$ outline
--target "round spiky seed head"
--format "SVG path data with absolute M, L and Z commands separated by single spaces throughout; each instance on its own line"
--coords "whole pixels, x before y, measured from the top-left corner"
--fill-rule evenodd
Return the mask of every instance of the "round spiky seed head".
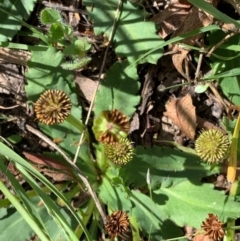
M 224 231 L 222 227 L 223 223 L 219 220 L 217 215 L 212 214 L 208 214 L 208 218 L 204 221 L 202 223 L 201 227 L 205 232 L 205 236 L 206 234 L 209 238 L 214 240 L 215 241 L 220 241 L 221 239 L 224 235 Z
M 200 158 L 204 161 L 211 163 L 218 163 L 222 161 L 225 157 L 228 151 L 229 147 L 229 143 L 228 136 L 224 135 L 220 130 L 216 129 L 210 129 L 212 130 L 202 131 L 201 133 L 197 139 L 195 143 L 195 149 Z
M 42 94 L 34 105 L 36 116 L 39 121 L 48 125 L 57 124 L 58 124 L 64 121 L 68 116 L 70 114 L 72 105 L 70 100 L 68 96 L 62 91 L 58 90 L 47 90 Z
M 108 144 L 105 144 L 105 153 L 108 159 L 114 163 L 115 164 L 120 166 L 126 164 L 132 160 L 134 152 L 134 150 L 132 146 L 130 141 L 126 138 L 121 138 L 119 141 Z
M 109 217 L 108 215 L 107 220 L 105 226 L 106 231 L 111 235 L 115 235 L 114 236 L 125 233 L 128 231 L 129 227 L 129 221 L 127 213 L 120 210 L 113 212 Z
M 127 117 L 122 113 L 118 110 L 114 109 L 116 110 L 108 111 L 104 111 L 100 113 L 99 117 L 95 118 L 93 126 L 93 131 L 97 140 L 103 143 L 109 143 L 116 142 L 121 138 L 125 138 L 127 135 L 130 128 L 130 123 Z

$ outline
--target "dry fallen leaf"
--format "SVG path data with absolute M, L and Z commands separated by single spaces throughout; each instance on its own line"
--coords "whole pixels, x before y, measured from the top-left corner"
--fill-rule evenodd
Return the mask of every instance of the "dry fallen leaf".
M 159 33 L 160 37 L 164 38 L 175 31 L 177 29 L 182 25 L 189 11 L 192 6 L 188 3 L 189 4 L 183 4 L 175 3 L 170 5 L 165 9 L 161 12 L 155 15 L 151 20 L 157 24 L 159 24 L 160 30 L 159 28 Z
M 160 26 L 159 35 L 163 38 L 172 33 L 171 38 L 184 34 L 201 27 L 205 27 L 211 24 L 214 18 L 210 15 L 192 5 L 186 0 L 176 0 L 160 13 L 154 16 L 151 20 Z M 184 49 L 177 44 L 169 46 L 169 50 L 174 53 L 172 57 L 173 64 L 179 73 L 184 77 L 188 79 L 188 77 L 183 69 L 182 65 L 183 61 L 186 57 L 189 51 L 190 50 Z M 196 41 L 202 36 L 198 35 L 182 40 L 184 41 L 180 42 L 188 45 L 194 45 Z M 205 0 L 215 6 L 216 6 L 217 0 Z
M 54 179 L 53 180 L 57 181 L 72 180 L 74 176 L 74 175 L 71 170 L 67 165 L 63 163 L 58 160 L 48 157 L 43 155 L 30 153 L 26 152 L 23 152 L 24 156 L 33 163 L 34 167 L 38 169 L 40 171 L 44 173 L 48 176 L 49 176 Z M 50 168 L 53 168 L 54 170 L 43 168 L 43 166 Z
M 86 77 L 77 72 L 75 74 L 75 81 L 76 85 L 78 85 L 80 91 L 80 95 L 88 101 L 91 102 L 93 97 L 94 90 L 96 89 L 97 83 L 89 78 Z
M 203 234 L 198 234 L 200 235 L 196 235 L 193 240 L 194 241 L 215 241 L 208 236 Z
M 61 172 L 55 170 L 51 170 L 48 168 L 42 168 L 38 170 L 44 173 L 44 175 L 51 177 L 55 182 L 66 181 L 74 179 L 72 178 L 73 177 L 69 175 L 69 174 Z
M 192 7 L 189 12 L 184 22 L 179 29 L 177 29 L 171 37 L 172 38 L 186 33 L 199 28 L 201 27 L 205 27 L 211 24 L 213 20 L 212 16 L 207 14 L 201 10 L 195 7 Z M 177 53 L 173 54 L 172 59 L 174 65 L 177 70 L 183 77 L 187 78 L 182 66 L 183 62 L 183 61 L 186 57 L 189 51 L 189 50 L 183 48 L 178 45 L 174 45 L 170 46 L 170 50 Z M 202 35 L 197 35 L 183 40 L 182 43 L 189 45 L 194 45 L 194 44 L 201 36 Z
M 196 127 L 196 123 L 197 119 L 195 111 L 195 106 L 193 106 L 191 97 L 189 94 L 184 97 L 179 99 L 171 99 L 167 105 L 166 108 L 166 112 L 164 112 L 164 115 L 171 119 L 173 123 L 179 127 L 185 134 L 187 137 L 193 140 L 195 136 Z

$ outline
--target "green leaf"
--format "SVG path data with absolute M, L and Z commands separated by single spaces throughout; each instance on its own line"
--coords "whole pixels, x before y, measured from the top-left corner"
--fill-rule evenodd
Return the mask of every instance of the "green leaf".
M 46 8 L 42 10 L 40 14 L 40 21 L 44 24 L 52 24 L 57 22 L 62 21 L 62 16 L 61 18 L 60 12 L 55 9 L 50 8 Z
M 37 100 L 40 94 L 46 90 L 48 85 L 51 85 L 57 83 L 62 80 L 69 83 L 73 84 L 73 76 L 72 72 L 63 69 L 60 65 L 63 59 L 63 54 L 59 51 L 54 48 L 46 48 L 46 50 L 40 51 L 32 51 L 32 58 L 28 61 L 28 65 L 29 69 L 25 76 L 26 76 L 28 83 L 25 88 L 28 96 L 29 100 L 33 101 Z
M 137 221 L 140 229 L 148 236 L 149 240 L 163 240 L 171 238 L 175 238 L 183 235 L 183 234 L 180 228 L 175 225 L 172 221 L 168 220 L 167 215 L 163 211 L 161 206 L 157 205 L 154 198 L 153 200 L 149 197 L 145 195 L 138 191 L 132 190 L 131 200 L 135 205 L 131 212 Z M 171 232 L 168 231 L 171 230 Z
M 238 68 L 235 68 L 228 70 L 224 72 L 219 73 L 219 74 L 207 75 L 202 79 L 204 80 L 210 80 L 221 79 L 231 77 L 235 77 L 239 75 L 240 75 L 240 69 Z M 214 63 L 213 66 L 215 65 L 215 66 L 217 70 L 219 65 L 220 66 L 221 65 L 220 64 L 215 62 L 215 64 Z M 223 64 L 221 66 L 225 67 L 225 64 Z
M 16 167 L 23 176 L 24 178 L 29 184 L 38 194 L 39 197 L 43 200 L 45 205 L 48 210 L 49 214 L 53 216 L 56 222 L 61 225 L 65 234 L 69 236 L 70 240 L 76 240 L 76 237 L 66 220 L 60 212 L 58 207 L 57 207 L 55 202 L 51 199 L 49 195 L 46 194 L 32 176 L 32 175 L 42 182 L 46 186 L 59 198 L 65 202 L 66 206 L 78 222 L 86 235 L 87 240 L 91 241 L 90 235 L 88 231 L 83 224 L 81 219 L 79 216 L 78 212 L 74 211 L 74 210 L 67 200 L 57 188 L 40 173 L 36 169 L 20 156 L 13 151 L 7 146 L 0 142 L 0 153 L 5 156 L 6 156 L 14 162 Z
M 87 38 L 82 38 L 80 39 L 76 39 L 70 46 L 66 46 L 66 47 L 63 52 L 66 55 L 77 55 L 79 57 L 85 57 L 86 51 L 90 49 L 92 44 L 88 43 Z
M 9 142 L 13 144 L 17 144 L 17 143 L 21 142 L 22 138 L 20 135 L 12 135 L 8 137 L 7 138 L 7 139 Z
M 155 24 L 152 22 L 146 21 L 146 14 L 144 11 L 137 8 L 127 1 L 124 1 L 121 10 L 120 8 L 121 13 L 118 20 L 117 29 L 114 36 L 114 43 L 116 54 L 120 57 L 127 57 L 130 63 L 136 60 L 142 55 L 158 45 L 163 41 L 157 36 L 156 31 Z M 97 36 L 103 33 L 109 37 L 115 17 L 115 13 L 117 9 L 118 4 L 118 0 L 100 1 L 102 0 L 88 0 L 83 1 L 89 10 L 89 16 L 93 20 L 94 24 L 94 30 Z M 141 59 L 141 63 L 149 62 L 150 63 L 156 64 L 157 60 L 162 56 L 163 52 L 163 48 L 147 56 L 143 59 Z M 92 6 L 94 6 L 93 11 L 90 11 Z
M 132 206 L 131 202 L 125 191 L 119 186 L 115 186 L 106 178 L 104 178 L 103 177 L 101 186 L 99 188 L 99 198 L 107 205 L 109 209 L 113 211 L 117 210 L 130 211 L 130 210 Z
M 189 181 L 185 181 L 169 188 L 165 188 L 163 187 L 154 192 L 159 196 L 159 202 L 157 199 L 156 201 L 163 209 L 168 215 L 170 219 L 174 221 L 179 226 L 189 225 L 196 228 L 200 228 L 202 221 L 206 219 L 209 213 L 212 213 L 219 216 L 219 217 L 222 222 L 226 222 L 228 217 L 234 219 L 240 216 L 239 203 L 235 202 L 232 196 L 227 197 L 223 191 L 219 191 L 212 189 L 214 188 L 212 184 L 195 185 Z M 165 200 L 163 203 L 163 194 L 165 196 Z
M 20 240 L 31 240 L 29 239 L 35 235 L 34 231 L 32 230 L 33 226 L 33 223 L 29 226 L 20 213 L 13 207 L 7 208 L 0 208 L 0 226 L 1 238 L 5 240 L 11 241 Z M 52 240 L 63 240 L 67 241 L 63 231 L 54 221 L 54 220 L 48 212 L 44 205 L 39 206 L 37 205 L 40 201 L 39 197 L 30 199 L 32 203 L 35 207 L 36 211 L 43 221 L 49 233 Z M 61 213 L 72 226 L 74 228 L 77 224 L 76 222 L 68 212 L 63 208 L 59 208 Z M 50 240 L 49 239 L 44 240 Z
M 137 241 L 141 240 L 140 235 L 139 227 L 137 223 L 137 221 L 134 216 L 127 215 L 129 216 L 130 223 L 132 228 L 132 241 Z
M 8 12 L 22 20 L 26 20 L 29 18 L 30 14 L 33 10 L 36 0 L 20 0 L 22 1 L 14 0 L 2 0 L 0 5 L 0 9 L 2 9 Z M 22 24 L 17 20 L 11 16 L 1 11 L 0 16 L 0 42 L 11 40 L 22 26 Z
M 208 89 L 209 85 L 210 84 L 203 84 L 205 85 L 201 84 L 198 84 L 195 88 L 195 92 L 201 94 L 199 93 L 203 93 Z
M 101 85 L 96 97 L 94 111 L 95 115 L 99 115 L 103 110 L 109 110 L 118 109 L 129 117 L 135 112 L 136 106 L 139 102 L 140 98 L 137 94 L 141 85 L 137 81 L 138 77 L 136 67 L 131 67 L 127 68 L 129 62 L 125 61 L 121 63 L 116 63 L 108 70 L 106 79 L 101 82 Z
M 39 229 L 45 233 L 47 234 L 44 223 L 43 222 L 40 217 L 36 211 L 34 206 L 30 201 L 27 195 L 26 196 L 26 192 L 24 189 L 19 183 L 13 175 L 13 174 L 8 172 L 8 170 L 7 166 L 2 163 L 0 163 L 0 167 L 2 172 L 6 175 L 16 193 L 22 202 L 22 203 L 26 209 L 32 220 L 31 221 L 32 227 Z M 12 203 L 15 207 L 14 203 L 18 205 L 15 201 L 19 201 L 17 199 Z M 26 220 L 28 219 L 26 215 L 27 214 L 23 214 L 23 217 L 27 219 Z M 9 197 L 13 199 L 12 200 L 16 198 L 14 197 Z
M 52 41 L 57 41 L 61 40 L 64 36 L 63 27 L 62 29 L 61 23 L 57 22 L 55 23 L 54 23 L 51 25 L 49 33 L 49 37 L 50 37 Z
M 222 60 L 213 56 L 211 58 L 212 63 L 211 66 L 215 71 L 214 76 L 220 79 L 219 80 L 220 87 L 221 87 L 224 94 L 236 105 L 240 105 L 240 94 L 239 96 L 240 88 L 240 73 L 239 69 L 240 61 L 240 55 L 236 58 L 227 60 Z M 227 35 L 221 31 L 216 31 L 211 34 L 210 33 L 208 38 L 211 45 L 215 45 L 216 44 Z M 237 52 L 227 49 L 216 49 L 214 53 L 225 56 L 226 57 L 230 57 L 234 56 L 238 53 Z M 229 39 L 227 42 L 228 45 L 239 45 L 240 43 L 240 35 L 238 34 Z
M 151 176 L 151 181 L 153 189 L 157 189 L 160 185 L 165 186 L 175 185 L 175 184 L 188 179 L 197 184 L 203 177 L 219 172 L 219 168 L 216 168 L 210 171 L 211 167 L 200 160 L 198 156 L 183 152 L 173 148 L 153 146 L 153 148 L 145 148 L 138 146 L 135 150 L 135 155 L 132 161 L 125 166 L 120 169 L 120 175 L 123 179 L 127 185 L 133 184 L 135 188 L 146 185 L 146 176 L 148 168 L 149 168 Z
M 76 58 L 73 62 L 68 62 L 61 64 L 61 66 L 63 69 L 72 70 L 76 70 L 81 68 L 87 65 L 92 59 L 89 57 L 85 57 L 80 59 Z
M 1 234 L 1 238 L 5 238 L 5 240 L 14 240 L 18 239 L 22 240 L 30 238 L 30 234 L 32 237 L 34 233 L 31 231 L 30 224 L 32 228 L 37 234 L 38 234 L 41 239 L 41 240 L 45 241 L 49 240 L 48 238 L 41 229 L 32 219 L 31 215 L 27 212 L 23 206 L 14 196 L 2 182 L 0 182 L 0 189 L 7 198 L 8 198 L 18 211 L 17 214 L 20 218 L 21 222 L 19 224 L 19 219 L 15 220 L 16 216 L 15 217 L 11 214 L 15 211 L 12 207 L 7 209 L 4 208 L 0 209 L 0 222 L 1 226 L 0 228 Z M 26 220 L 23 220 L 23 216 L 24 218 Z M 25 225 L 23 229 L 23 224 Z M 14 218 L 13 220 L 11 219 Z

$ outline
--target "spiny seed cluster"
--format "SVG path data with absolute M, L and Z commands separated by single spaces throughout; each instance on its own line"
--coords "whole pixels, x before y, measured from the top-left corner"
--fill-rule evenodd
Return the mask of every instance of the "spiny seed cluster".
M 64 121 L 68 116 L 70 114 L 72 105 L 70 100 L 68 96 L 62 91 L 58 90 L 47 90 L 42 94 L 34 105 L 36 116 L 39 121 L 48 125 L 57 124 L 58 124 Z
M 129 221 L 127 213 L 120 210 L 119 210 L 117 211 L 116 211 L 109 216 L 107 217 L 107 221 L 105 225 L 105 228 L 110 235 L 117 235 L 122 234 L 128 231 L 129 225 Z
M 121 137 L 124 138 L 126 137 L 130 128 L 130 123 L 126 115 L 125 115 L 118 110 L 115 109 L 111 111 L 102 111 L 98 117 L 94 119 L 93 131 L 97 140 L 103 143 L 107 144 L 115 142 L 117 142 Z
M 214 240 L 215 241 L 220 241 L 224 235 L 224 231 L 222 227 L 223 223 L 219 220 L 217 215 L 212 214 L 208 214 L 208 218 L 203 222 L 202 223 L 201 227 L 205 232 L 205 236 L 206 234 L 209 238 Z
M 128 132 L 130 128 L 130 123 L 127 117 L 123 113 L 116 109 L 115 109 L 111 111 L 105 111 L 104 110 L 103 115 L 109 123 L 110 122 L 111 122 L 117 125 L 121 128 L 122 131 Z
M 229 144 L 228 136 L 224 135 L 220 130 L 216 129 L 210 129 L 212 130 L 202 131 L 200 135 L 197 139 L 195 143 L 195 149 L 200 158 L 204 161 L 211 163 L 217 163 L 223 160 L 227 153 L 228 152 Z
M 105 145 L 105 154 L 109 160 L 113 162 L 115 164 L 120 166 L 126 164 L 132 160 L 134 152 L 134 150 L 132 146 L 130 141 L 126 138 L 122 139 L 122 138 L 117 142 L 115 142 L 108 144 Z

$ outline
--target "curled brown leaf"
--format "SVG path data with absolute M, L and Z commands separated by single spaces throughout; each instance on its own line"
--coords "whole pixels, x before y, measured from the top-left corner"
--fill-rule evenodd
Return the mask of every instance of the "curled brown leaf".
M 196 126 L 197 119 L 195 111 L 195 106 L 193 106 L 191 97 L 189 94 L 184 97 L 179 99 L 171 99 L 167 105 L 166 108 L 166 112 L 164 112 L 164 115 L 170 118 L 174 124 L 178 126 L 185 134 L 187 137 L 193 140 L 195 136 Z

